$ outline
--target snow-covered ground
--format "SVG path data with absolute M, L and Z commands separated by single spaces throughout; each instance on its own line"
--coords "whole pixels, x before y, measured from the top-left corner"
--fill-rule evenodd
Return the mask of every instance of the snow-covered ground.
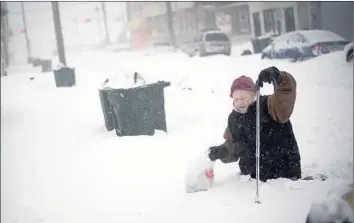
M 329 190 L 353 182 L 353 93 L 353 65 L 344 62 L 343 55 L 339 52 L 300 63 L 280 61 L 261 60 L 259 55 L 236 57 L 215 56 L 203 58 L 189 58 L 183 55 L 160 55 L 145 57 L 136 53 L 76 53 L 68 56 L 68 62 L 76 67 L 77 77 L 77 88 L 55 88 L 53 73 L 39 73 L 35 68 L 23 74 L 24 68 L 10 68 L 10 75 L 1 79 L 1 218 L 4 223 L 25 223 L 40 222 L 44 223 L 113 222 L 246 222 L 299 223 L 304 222 L 312 200 L 323 197 Z M 291 181 L 283 179 L 272 180 L 260 185 L 261 204 L 254 204 L 256 182 L 240 176 L 237 163 L 227 164 L 215 163 L 215 184 L 209 191 L 190 194 L 185 193 L 184 178 L 188 163 L 208 147 L 223 142 L 222 135 L 231 106 L 229 88 L 232 80 L 240 75 L 250 75 L 255 79 L 261 68 L 274 65 L 293 74 L 297 80 L 298 92 L 296 105 L 292 120 L 302 156 L 303 176 L 322 173 L 330 178 L 326 181 Z M 165 93 L 168 133 L 158 132 L 153 136 L 117 137 L 114 132 L 106 132 L 97 89 L 107 76 L 123 78 L 135 70 L 151 81 L 162 79 L 172 81 L 172 86 L 165 89 Z M 266 84 L 261 93 L 272 93 L 272 87 Z M 182 89 L 190 86 L 192 91 Z

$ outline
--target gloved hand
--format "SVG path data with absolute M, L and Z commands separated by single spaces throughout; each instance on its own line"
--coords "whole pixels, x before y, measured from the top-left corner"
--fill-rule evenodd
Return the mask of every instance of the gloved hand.
M 214 146 L 209 148 L 209 152 L 210 151 L 208 155 L 211 161 L 215 161 L 216 160 L 224 157 L 227 152 L 227 148 L 224 147 L 226 146 L 222 146 L 222 145 L 220 146 Z
M 280 72 L 276 67 L 272 66 L 262 70 L 259 75 L 257 80 L 256 83 L 259 87 L 263 87 L 263 83 L 267 83 L 271 84 L 273 80 L 278 80 L 278 78 L 280 74 Z M 278 82 L 277 84 L 279 84 Z

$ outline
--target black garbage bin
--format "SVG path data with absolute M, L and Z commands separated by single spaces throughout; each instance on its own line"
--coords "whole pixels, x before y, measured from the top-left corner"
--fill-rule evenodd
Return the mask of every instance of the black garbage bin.
M 41 64 L 42 72 L 51 72 L 52 70 L 52 60 L 41 60 Z
M 264 38 L 259 38 L 258 40 L 258 44 L 260 52 L 262 52 L 264 48 L 266 48 L 271 42 L 271 38 L 269 37 L 262 37 Z
M 269 36 L 265 37 L 260 37 L 252 38 L 251 41 L 253 48 L 253 50 L 255 54 L 260 53 L 262 52 L 264 48 L 266 48 L 271 42 L 271 37 L 267 37 Z
M 54 75 L 55 79 L 56 87 L 71 87 L 75 85 L 76 85 L 75 73 L 75 69 L 73 68 L 65 67 L 58 70 L 54 70 Z
M 170 82 L 159 81 L 159 82 L 133 88 L 125 89 L 114 89 L 106 90 L 110 107 L 113 111 L 113 120 L 117 136 L 119 136 L 153 135 L 156 129 L 167 132 L 166 119 L 164 101 L 164 88 L 170 85 Z
M 255 54 L 260 53 L 261 51 L 259 45 L 258 38 L 252 38 L 251 41 L 253 48 L 254 55 Z
M 158 84 L 159 85 L 150 86 L 144 90 L 148 91 L 150 92 L 147 92 L 151 100 L 150 102 L 151 108 L 152 125 L 153 125 L 155 129 L 161 130 L 167 132 L 166 119 L 165 112 L 164 87 L 166 87 L 170 85 L 170 83 L 166 82 L 161 82 L 156 84 Z
M 108 91 L 111 89 L 106 88 L 104 89 L 100 89 L 99 91 L 99 95 L 104 118 L 105 124 L 107 131 L 112 131 L 115 127 L 114 121 L 114 117 L 113 110 L 108 99 Z

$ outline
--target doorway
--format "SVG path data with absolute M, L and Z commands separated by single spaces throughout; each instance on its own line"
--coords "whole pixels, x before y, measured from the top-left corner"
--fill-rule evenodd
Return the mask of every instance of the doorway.
M 284 8 L 285 25 L 285 28 L 286 32 L 296 31 L 295 30 L 295 26 L 294 11 L 293 7 L 287 7 L 289 8 Z
M 256 37 L 261 36 L 261 27 L 260 18 L 260 14 L 259 12 L 255 12 L 254 14 L 253 12 L 253 17 L 254 29 L 254 33 Z

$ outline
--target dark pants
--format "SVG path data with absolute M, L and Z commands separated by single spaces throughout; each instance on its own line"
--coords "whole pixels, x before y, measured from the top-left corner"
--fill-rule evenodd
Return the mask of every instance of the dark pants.
M 262 165 L 260 165 L 260 171 L 259 175 L 261 181 L 265 182 L 269 179 L 286 178 L 293 180 L 296 180 L 301 179 L 301 165 L 300 161 L 293 162 L 295 161 L 285 162 L 289 160 L 283 160 L 283 162 L 279 162 L 277 163 L 273 162 L 272 164 L 268 163 L 266 163 Z M 255 165 L 252 165 L 252 168 L 248 168 L 244 166 L 242 166 L 242 162 L 240 161 L 241 166 L 240 164 L 241 174 L 244 175 L 251 175 L 252 178 L 256 178 L 256 170 Z

